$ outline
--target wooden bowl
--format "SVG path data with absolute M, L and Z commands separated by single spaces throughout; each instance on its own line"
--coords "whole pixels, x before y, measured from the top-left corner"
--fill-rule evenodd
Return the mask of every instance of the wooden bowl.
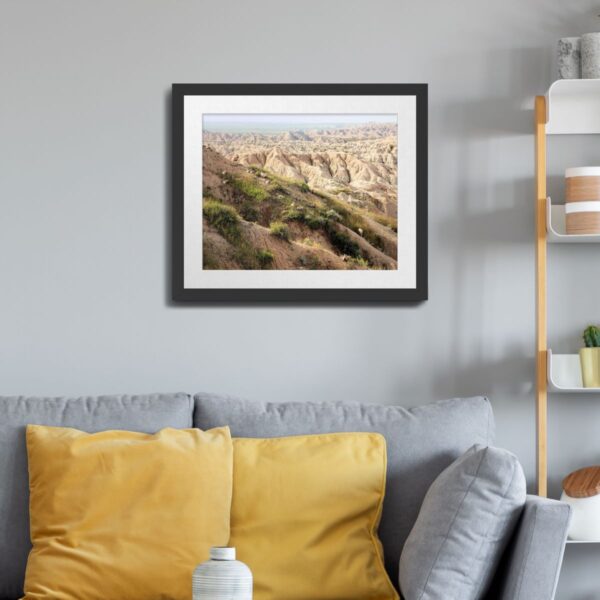
M 596 465 L 580 469 L 568 475 L 563 481 L 563 491 L 561 499 L 572 507 L 572 517 L 568 534 L 571 540 L 596 542 L 600 541 L 600 466 Z

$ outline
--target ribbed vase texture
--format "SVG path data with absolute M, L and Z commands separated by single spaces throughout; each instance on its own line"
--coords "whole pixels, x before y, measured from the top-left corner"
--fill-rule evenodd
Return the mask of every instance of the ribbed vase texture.
M 193 576 L 192 584 L 193 594 L 193 600 L 252 600 L 253 580 L 250 569 L 243 562 L 232 560 L 210 560 L 196 567 Z

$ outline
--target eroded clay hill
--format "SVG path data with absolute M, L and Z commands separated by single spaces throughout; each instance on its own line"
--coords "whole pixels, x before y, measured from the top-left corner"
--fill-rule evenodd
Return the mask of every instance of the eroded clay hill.
M 285 178 L 262 167 L 237 163 L 221 155 L 211 147 L 205 146 L 203 154 L 203 180 L 204 186 L 203 211 L 204 269 L 395 269 L 397 253 L 396 219 L 369 205 L 361 206 L 348 202 L 336 195 L 312 189 L 304 180 Z
M 397 143 L 395 126 L 372 124 L 345 129 L 294 131 L 276 134 L 244 133 L 218 133 L 204 132 L 204 142 L 230 160 L 239 164 L 259 167 L 286 178 L 303 181 L 312 188 L 335 194 L 348 203 L 393 217 L 397 217 Z

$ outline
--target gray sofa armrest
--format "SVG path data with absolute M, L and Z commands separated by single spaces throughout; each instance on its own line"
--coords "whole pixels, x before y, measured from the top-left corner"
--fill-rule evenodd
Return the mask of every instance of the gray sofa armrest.
M 516 531 L 503 559 L 501 567 L 489 595 L 489 599 L 508 600 L 553 600 L 557 585 L 571 513 L 570 507 L 565 503 L 529 495 Z

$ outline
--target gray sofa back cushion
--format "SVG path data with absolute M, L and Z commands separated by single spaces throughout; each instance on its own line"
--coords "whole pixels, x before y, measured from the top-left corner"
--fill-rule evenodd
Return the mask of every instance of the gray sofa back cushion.
M 110 396 L 71 398 L 48 398 L 0 397 L 0 598 L 18 598 L 22 596 L 26 563 L 30 548 L 28 474 L 25 438 L 25 425 L 35 424 L 76 428 L 90 433 L 112 429 L 130 430 L 152 433 L 166 427 L 183 428 L 192 427 L 192 399 L 186 394 Z
M 474 444 L 492 445 L 494 435 L 494 424 L 491 406 L 486 398 L 451 399 L 411 409 L 396 406 L 332 403 L 263 403 L 201 393 L 195 395 L 194 425 L 202 429 L 223 425 L 229 426 L 234 437 L 273 437 L 299 434 L 326 433 L 345 431 L 380 432 L 387 440 L 388 468 L 386 493 L 380 530 L 380 537 L 384 546 L 386 567 L 393 582 L 397 582 L 399 558 L 405 541 L 417 517 L 423 498 L 434 479 L 458 457 Z

